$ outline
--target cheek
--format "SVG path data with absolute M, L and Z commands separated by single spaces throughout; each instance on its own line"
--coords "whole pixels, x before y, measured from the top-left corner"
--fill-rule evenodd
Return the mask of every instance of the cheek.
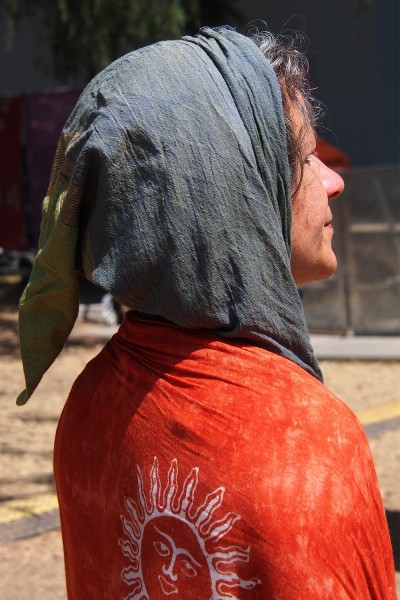
M 297 248 L 302 247 L 307 241 L 311 241 L 312 237 L 316 235 L 317 230 L 321 230 L 320 224 L 320 220 L 318 207 L 306 202 L 297 202 L 293 205 L 292 212 L 292 247 Z
M 292 221 L 293 241 L 295 237 L 304 235 L 306 228 L 309 232 L 314 231 L 314 233 L 321 232 L 326 221 L 328 210 L 328 202 L 325 190 L 321 182 L 317 176 L 310 171 L 305 176 L 298 192 L 292 201 Z
M 297 284 L 300 285 L 328 277 L 336 270 L 336 260 L 331 248 L 332 230 L 324 227 L 329 211 L 326 195 L 322 187 L 314 183 L 302 186 L 301 195 L 297 194 L 293 200 L 292 209 L 292 245 L 291 266 L 292 274 Z

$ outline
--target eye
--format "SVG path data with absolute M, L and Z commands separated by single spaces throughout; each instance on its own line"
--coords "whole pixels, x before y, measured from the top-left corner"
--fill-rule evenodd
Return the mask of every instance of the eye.
M 169 556 L 170 552 L 170 550 L 167 545 L 162 542 L 157 541 L 159 542 L 154 542 L 154 546 L 156 550 L 159 555 L 165 557 L 165 556 Z
M 315 149 L 312 153 L 307 156 L 304 162 L 308 164 L 312 163 L 314 158 L 318 157 L 318 154 L 316 150 Z
M 180 562 L 180 566 L 183 573 L 188 577 L 194 577 L 197 575 L 197 571 L 187 560 L 183 560 L 181 561 Z

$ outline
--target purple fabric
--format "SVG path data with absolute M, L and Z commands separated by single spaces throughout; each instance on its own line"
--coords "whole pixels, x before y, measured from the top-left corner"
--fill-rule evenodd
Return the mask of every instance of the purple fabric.
M 60 133 L 80 94 L 82 89 L 70 88 L 65 88 L 56 91 L 31 94 L 23 98 L 23 128 L 25 136 L 28 184 L 30 201 L 32 209 L 32 225 L 33 243 L 37 246 L 40 228 L 42 203 L 47 191 L 52 163 Z
M 21 116 L 21 98 L 0 99 L 0 212 L 1 216 L 0 223 L 0 246 L 6 249 L 23 251 L 28 249 L 28 244 L 26 228 L 26 204 L 23 190 L 21 164 L 21 138 L 20 134 Z

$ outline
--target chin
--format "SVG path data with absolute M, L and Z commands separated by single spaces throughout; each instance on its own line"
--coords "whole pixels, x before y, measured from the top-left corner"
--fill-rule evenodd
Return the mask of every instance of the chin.
M 314 277 L 309 281 L 317 281 L 324 280 L 329 278 L 336 272 L 337 268 L 337 261 L 336 256 L 332 253 L 329 261 L 325 261 L 320 267 L 321 268 L 315 270 Z
M 337 271 L 337 260 L 335 254 L 332 252 L 329 257 L 318 263 L 309 264 L 307 266 L 303 264 L 303 268 L 298 269 L 297 272 L 292 272 L 295 282 L 298 287 L 317 281 L 325 280 L 332 276 Z

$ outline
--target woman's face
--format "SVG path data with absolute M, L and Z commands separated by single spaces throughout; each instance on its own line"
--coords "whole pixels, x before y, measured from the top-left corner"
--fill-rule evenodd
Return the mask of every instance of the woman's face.
M 292 242 L 291 269 L 294 280 L 298 286 L 317 280 L 328 278 L 335 272 L 337 265 L 336 257 L 331 246 L 333 232 L 330 200 L 340 195 L 344 188 L 344 183 L 341 177 L 319 160 L 315 153 L 316 136 L 314 131 L 310 124 L 304 140 L 304 165 L 302 182 L 292 198 Z M 301 120 L 300 110 L 293 110 L 295 128 L 300 132 Z

